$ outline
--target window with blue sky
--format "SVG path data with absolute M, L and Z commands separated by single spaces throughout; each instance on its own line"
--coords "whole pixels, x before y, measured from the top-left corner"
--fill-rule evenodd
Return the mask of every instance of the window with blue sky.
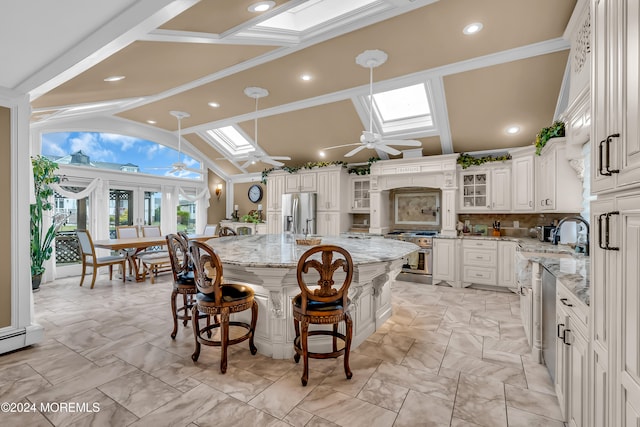
M 176 150 L 154 142 L 134 137 L 112 133 L 90 132 L 57 132 L 44 134 L 42 138 L 42 155 L 49 157 L 60 164 L 64 164 L 93 167 L 104 169 L 165 176 L 176 176 L 184 178 L 200 179 L 201 175 L 186 171 L 171 173 L 172 163 L 183 162 L 188 168 L 200 169 L 200 162 Z

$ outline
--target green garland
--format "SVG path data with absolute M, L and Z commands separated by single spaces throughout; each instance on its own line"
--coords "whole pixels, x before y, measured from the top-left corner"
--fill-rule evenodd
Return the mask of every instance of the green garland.
M 340 166 L 347 169 L 347 163 L 343 161 L 331 161 L 325 162 L 321 161 L 319 162 L 308 162 L 302 165 L 296 166 L 283 166 L 279 168 L 274 168 L 266 169 L 262 171 L 262 183 L 266 185 L 268 175 L 275 170 L 281 170 L 285 171 L 289 173 L 295 173 L 302 169 L 307 169 L 309 170 L 315 168 L 334 166 Z
M 369 175 L 371 171 L 371 165 L 381 159 L 377 157 L 372 157 L 368 159 L 367 165 L 358 166 L 347 169 L 349 174 L 362 175 Z
M 546 127 L 540 130 L 536 136 L 535 147 L 536 145 L 536 155 L 540 155 L 543 148 L 546 144 L 549 139 L 556 137 L 565 137 L 565 123 L 559 120 L 553 123 L 550 127 Z
M 457 163 L 461 166 L 463 170 L 471 166 L 476 166 L 481 165 L 488 162 L 503 161 L 510 160 L 512 155 L 508 154 L 504 155 L 495 157 L 490 155 L 481 157 L 475 157 L 465 153 L 461 153 L 457 159 Z

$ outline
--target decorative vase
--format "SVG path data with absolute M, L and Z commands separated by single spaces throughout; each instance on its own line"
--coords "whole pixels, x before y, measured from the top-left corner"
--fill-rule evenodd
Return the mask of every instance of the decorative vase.
M 32 289 L 34 292 L 38 291 L 41 283 L 42 278 L 42 274 L 32 275 Z

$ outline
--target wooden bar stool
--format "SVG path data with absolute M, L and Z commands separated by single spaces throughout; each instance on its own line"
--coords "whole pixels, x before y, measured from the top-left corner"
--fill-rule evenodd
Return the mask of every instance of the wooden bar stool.
M 254 344 L 254 335 L 258 313 L 258 305 L 254 298 L 254 291 L 249 286 L 241 284 L 222 284 L 223 272 L 222 265 L 219 257 L 209 245 L 195 241 L 189 241 L 189 248 L 194 267 L 194 276 L 197 289 L 196 301 L 192 311 L 193 330 L 196 346 L 191 360 L 197 361 L 200 353 L 201 344 L 221 347 L 221 356 L 220 371 L 224 374 L 227 369 L 227 347 L 248 340 L 251 354 L 255 356 L 257 349 Z M 240 312 L 251 309 L 251 323 L 236 321 L 230 321 L 231 314 Z M 200 312 L 210 316 L 214 316 L 214 323 L 200 330 L 199 323 Z M 229 338 L 229 326 L 245 328 L 246 333 L 239 337 Z M 211 332 L 216 329 L 220 330 L 220 340 L 211 339 Z M 217 315 L 220 315 L 219 322 Z
M 353 377 L 349 365 L 349 358 L 352 335 L 352 321 L 349 310 L 348 290 L 352 281 L 353 271 L 353 262 L 349 252 L 340 247 L 331 245 L 320 245 L 307 250 L 300 259 L 297 265 L 297 281 L 301 291 L 292 301 L 295 333 L 294 346 L 295 354 L 294 359 L 297 364 L 302 356 L 304 363 L 304 370 L 301 379 L 302 385 L 306 387 L 308 380 L 308 358 L 324 359 L 329 358 L 334 358 L 344 355 L 344 369 L 347 380 Z M 325 335 L 332 337 L 332 351 L 322 353 L 309 351 L 308 336 Z M 317 271 L 319 278 L 317 282 L 318 288 L 310 289 L 305 280 L 311 267 Z M 333 275 L 340 267 L 345 273 L 344 279 L 338 287 L 334 287 Z M 309 324 L 322 325 L 332 325 L 332 330 L 315 330 L 309 331 Z M 346 329 L 345 334 L 338 332 L 338 325 L 341 321 L 345 322 Z M 338 349 L 337 342 L 338 338 L 344 342 L 344 348 Z M 321 262 L 314 255 L 321 253 Z M 338 256 L 334 261 L 334 255 Z

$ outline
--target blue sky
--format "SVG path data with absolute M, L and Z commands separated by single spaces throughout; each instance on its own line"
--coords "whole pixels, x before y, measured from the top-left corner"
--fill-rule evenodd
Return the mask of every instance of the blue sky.
M 42 138 L 42 155 L 63 156 L 82 150 L 93 161 L 120 163 L 132 163 L 140 167 L 141 172 L 158 175 L 166 175 L 171 164 L 178 161 L 178 151 L 157 143 L 134 137 L 110 133 L 90 132 L 60 132 L 44 134 Z M 190 168 L 200 168 L 199 162 L 182 153 L 181 160 Z M 150 168 L 163 168 L 167 166 L 167 170 L 147 169 Z

